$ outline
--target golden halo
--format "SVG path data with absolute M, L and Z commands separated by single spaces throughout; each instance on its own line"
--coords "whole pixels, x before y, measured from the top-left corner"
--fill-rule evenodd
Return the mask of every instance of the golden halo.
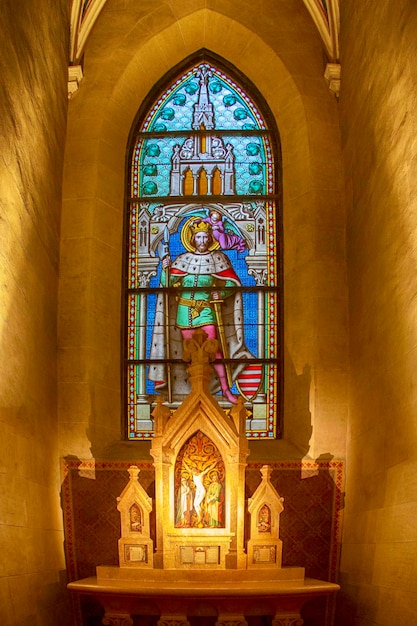
M 181 241 L 186 250 L 190 252 L 195 252 L 195 248 L 191 244 L 192 231 L 191 230 L 191 225 L 195 220 L 202 219 L 197 216 L 193 216 L 189 218 L 184 224 L 181 230 Z M 209 251 L 211 251 L 221 248 L 219 243 L 213 236 L 213 243 L 209 246 Z

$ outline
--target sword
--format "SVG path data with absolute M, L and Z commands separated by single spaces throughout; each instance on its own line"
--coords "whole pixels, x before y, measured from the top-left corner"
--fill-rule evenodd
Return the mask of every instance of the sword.
M 221 307 L 225 300 L 219 299 L 215 300 L 211 300 L 210 303 L 213 307 L 216 316 L 219 334 L 220 344 L 224 360 L 229 358 L 227 341 L 226 339 L 225 328 L 223 322 L 222 310 Z M 233 382 L 230 367 L 230 363 L 226 362 L 225 365 L 227 380 L 229 388 L 232 386 Z
M 168 402 L 172 402 L 171 368 L 170 357 L 170 339 L 169 316 L 169 295 L 167 289 L 164 292 L 164 311 L 166 354 L 168 360 L 167 367 L 167 380 Z M 167 256 L 169 256 L 169 243 L 170 233 L 167 225 L 166 224 L 164 231 L 163 237 L 158 247 L 158 254 L 162 261 Z M 170 272 L 168 267 L 163 270 L 165 273 L 165 284 L 168 289 L 170 285 Z

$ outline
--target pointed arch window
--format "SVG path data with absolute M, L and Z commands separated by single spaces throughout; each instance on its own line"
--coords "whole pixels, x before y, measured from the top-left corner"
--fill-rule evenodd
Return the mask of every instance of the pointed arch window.
M 148 439 L 153 436 L 152 408 L 157 395 L 161 393 L 173 411 L 189 393 L 185 363 L 182 358 L 182 341 L 197 328 L 202 328 L 219 342 L 211 389 L 227 412 L 241 395 L 248 410 L 247 435 L 254 440 L 279 436 L 282 376 L 281 311 L 281 271 L 280 167 L 278 135 L 267 107 L 260 95 L 233 71 L 210 57 L 201 55 L 180 72 L 165 87 L 149 97 L 147 110 L 140 111 L 131 134 L 128 155 L 128 181 L 126 223 L 124 380 L 128 440 Z

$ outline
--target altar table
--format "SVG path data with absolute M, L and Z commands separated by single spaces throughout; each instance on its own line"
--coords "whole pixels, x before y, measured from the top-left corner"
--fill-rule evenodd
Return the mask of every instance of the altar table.
M 158 626 L 189 626 L 188 618 L 198 616 L 216 616 L 216 626 L 247 626 L 246 617 L 263 615 L 272 616 L 271 626 L 302 626 L 301 609 L 306 602 L 318 596 L 330 596 L 336 593 L 340 588 L 338 584 L 307 578 L 299 580 L 251 580 L 248 575 L 228 576 L 223 572 L 213 572 L 210 577 L 201 578 L 191 572 L 188 580 L 178 575 L 178 580 L 153 577 L 154 571 L 142 580 L 122 580 L 91 577 L 69 583 L 68 588 L 73 593 L 90 595 L 100 602 L 105 611 L 102 623 L 108 626 L 133 626 L 133 616 L 159 616 Z

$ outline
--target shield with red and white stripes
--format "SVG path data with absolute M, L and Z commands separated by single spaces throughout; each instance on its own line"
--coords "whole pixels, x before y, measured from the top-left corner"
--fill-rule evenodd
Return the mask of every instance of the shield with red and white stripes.
M 245 399 L 250 400 L 256 396 L 260 389 L 263 379 L 263 368 L 262 364 L 249 364 L 238 376 L 236 382 L 240 393 Z

